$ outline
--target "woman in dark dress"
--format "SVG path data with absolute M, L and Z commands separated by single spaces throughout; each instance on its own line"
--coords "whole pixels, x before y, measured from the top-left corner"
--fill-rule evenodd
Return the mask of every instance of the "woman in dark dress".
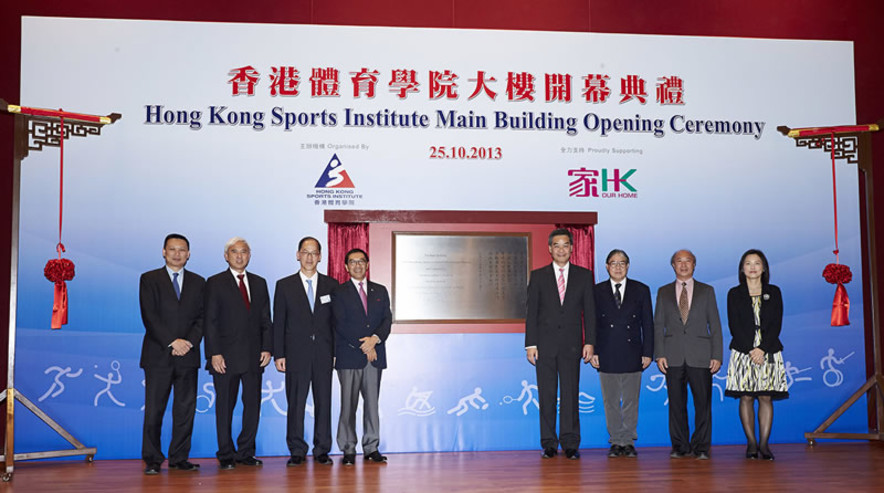
M 732 338 L 730 345 L 731 355 L 728 369 L 725 395 L 739 399 L 739 415 L 747 440 L 746 459 L 757 459 L 774 460 L 774 456 L 768 447 L 773 418 L 773 400 L 788 398 L 788 389 L 780 339 L 783 311 L 782 295 L 778 287 L 769 283 L 769 265 L 762 251 L 752 249 L 743 254 L 738 267 L 739 285 L 730 290 L 727 297 L 728 323 Z M 755 400 L 758 400 L 758 442 L 755 433 Z

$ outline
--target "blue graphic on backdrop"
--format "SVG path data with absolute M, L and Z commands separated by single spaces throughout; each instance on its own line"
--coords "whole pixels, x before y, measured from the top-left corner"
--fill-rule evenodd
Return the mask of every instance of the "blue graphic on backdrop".
M 396 335 L 389 339 L 391 366 L 384 374 L 385 385 L 381 393 L 382 447 L 386 451 L 529 449 L 537 447 L 538 407 L 534 368 L 527 364 L 520 348 L 521 334 L 462 334 L 463 344 L 453 343 L 449 335 Z M 56 337 L 46 338 L 43 330 L 22 330 L 19 369 L 23 393 L 37 396 L 50 415 L 94 409 L 92 418 L 75 422 L 73 431 L 85 444 L 98 446 L 102 457 L 138 458 L 143 407 L 143 372 L 137 365 L 137 351 L 131 349 L 129 359 L 113 356 L 82 356 L 68 352 L 72 342 Z M 816 355 L 801 355 L 785 362 L 791 398 L 778 404 L 777 441 L 802 441 L 802 434 L 817 425 L 830 411 L 827 406 L 805 407 L 823 394 L 833 406 L 849 390 L 862 383 L 862 372 L 844 372 L 856 351 L 825 345 L 816 348 Z M 286 455 L 284 435 L 286 412 L 284 376 L 276 371 L 266 371 L 262 387 L 261 424 L 258 439 L 258 455 Z M 639 423 L 639 445 L 662 446 L 669 444 L 665 424 L 668 403 L 664 376 L 652 366 L 643 376 Z M 579 398 L 583 447 L 605 447 L 607 442 L 603 413 L 596 406 L 600 390 L 596 371 L 585 365 L 582 370 Z M 435 355 L 423 355 L 428 369 L 443 366 L 440 362 L 457 354 L 466 368 L 488 368 L 487 357 L 476 348 L 513 347 L 505 358 L 496 358 L 493 363 L 499 374 L 471 371 L 455 374 L 428 372 L 419 375 L 396 370 L 405 364 L 395 356 L 412 355 L 426 347 L 438 348 Z M 215 392 L 208 373 L 200 371 L 193 448 L 193 457 L 212 457 L 215 451 L 214 414 Z M 724 374 L 713 379 L 714 444 L 742 442 L 743 438 L 738 425 L 735 400 L 723 397 Z M 32 449 L 54 433 L 46 427 L 35 426 L 16 438 L 23 450 Z M 308 443 L 312 438 L 313 406 L 309 396 L 305 426 Z M 414 429 L 437 430 L 436 437 L 417 444 Z M 339 412 L 339 387 L 335 378 L 333 393 L 333 427 Z M 122 347 L 140 348 L 140 335 L 128 334 Z M 27 361 L 39 361 L 36 371 L 21 371 Z M 96 340 L 90 335 L 68 334 L 84 342 Z M 861 425 L 864 417 L 861 410 L 852 419 Z M 119 429 L 127 429 L 127 440 L 120 440 Z M 93 368 L 88 376 L 84 368 Z

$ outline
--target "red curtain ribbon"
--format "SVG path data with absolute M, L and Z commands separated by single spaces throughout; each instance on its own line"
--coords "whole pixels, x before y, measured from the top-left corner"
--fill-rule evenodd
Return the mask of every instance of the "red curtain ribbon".
M 836 166 L 834 133 L 832 133 L 830 142 L 831 150 L 833 184 L 833 198 L 834 220 L 834 229 L 835 249 L 833 252 L 836 257 L 836 263 L 839 263 L 838 222 L 837 197 L 836 172 Z
M 849 311 L 850 303 L 847 291 L 846 290 L 842 283 L 838 283 L 836 289 L 833 301 L 831 320 L 831 326 L 845 326 L 850 324 L 849 319 Z
M 62 281 L 54 284 L 54 298 L 51 325 L 51 329 L 59 329 L 68 322 L 68 300 L 66 283 Z
M 60 329 L 62 325 L 67 324 L 68 306 L 67 288 L 64 280 L 58 281 L 56 278 L 54 288 L 54 297 L 51 324 L 51 329 Z M 62 240 L 63 200 L 63 176 L 64 166 L 63 162 L 64 150 L 64 116 L 61 116 L 59 121 L 60 133 L 60 167 L 59 190 L 58 242 L 56 249 L 58 256 L 59 262 L 61 262 L 62 254 L 65 250 Z M 59 113 L 64 113 L 60 108 Z

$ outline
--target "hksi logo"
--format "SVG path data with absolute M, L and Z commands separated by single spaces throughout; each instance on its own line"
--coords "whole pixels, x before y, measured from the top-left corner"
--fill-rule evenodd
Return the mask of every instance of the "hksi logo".
M 354 185 L 338 156 L 335 153 L 317 182 L 314 188 L 335 188 L 340 189 L 347 188 L 354 189 Z
M 637 198 L 637 189 L 628 182 L 637 169 L 631 169 L 624 171 L 620 169 L 587 169 L 581 168 L 568 170 L 568 176 L 574 178 L 569 184 L 569 197 L 623 198 Z

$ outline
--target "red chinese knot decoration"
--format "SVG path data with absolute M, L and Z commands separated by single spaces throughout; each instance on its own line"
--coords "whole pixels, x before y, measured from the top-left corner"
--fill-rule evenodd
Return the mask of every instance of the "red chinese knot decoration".
M 50 259 L 44 268 L 44 275 L 46 279 L 55 284 L 51 326 L 52 329 L 60 329 L 62 325 L 67 324 L 68 306 L 68 302 L 66 281 L 72 280 L 75 275 L 75 266 L 72 261 L 64 258 Z
M 826 266 L 823 272 L 823 277 L 831 284 L 844 284 L 849 283 L 852 279 L 852 273 L 850 270 L 849 266 L 841 264 L 835 264 L 833 263 Z
M 823 276 L 830 284 L 837 284 L 832 307 L 831 326 L 842 326 L 849 325 L 849 313 L 850 301 L 844 284 L 849 283 L 852 279 L 852 273 L 847 265 L 831 263 L 827 265 L 823 272 Z

